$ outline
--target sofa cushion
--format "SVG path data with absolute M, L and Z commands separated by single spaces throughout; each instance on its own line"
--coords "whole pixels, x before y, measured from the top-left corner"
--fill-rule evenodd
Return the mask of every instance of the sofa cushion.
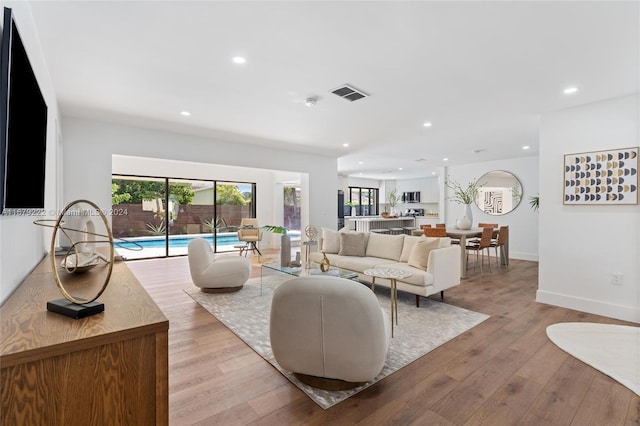
M 338 254 L 345 256 L 357 256 L 361 257 L 366 255 L 366 244 L 367 243 L 366 234 L 361 232 L 341 232 L 339 234 L 340 248 Z
M 426 240 L 428 239 L 423 239 L 416 242 L 407 261 L 408 265 L 422 270 L 426 270 L 428 265 L 428 259 L 429 255 L 432 250 L 437 249 L 440 243 L 438 239 Z
M 370 233 L 366 251 L 366 256 L 376 257 L 384 259 L 399 261 L 402 251 L 403 244 L 405 236 L 404 234 L 396 235 L 386 235 L 374 233 Z
M 334 253 L 334 254 L 338 253 L 340 249 L 340 245 L 339 232 L 328 228 L 323 227 L 322 230 L 323 231 L 322 238 L 322 246 L 319 250 L 327 253 Z
M 364 270 L 373 268 L 382 262 L 389 262 L 375 257 L 342 256 L 337 256 L 331 264 L 331 265 L 350 270 L 351 271 L 362 273 Z

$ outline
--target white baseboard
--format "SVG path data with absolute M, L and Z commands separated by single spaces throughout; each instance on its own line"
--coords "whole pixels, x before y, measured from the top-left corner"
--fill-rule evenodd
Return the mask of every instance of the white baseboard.
M 536 294 L 536 301 L 539 302 L 594 314 L 631 322 L 640 323 L 640 308 L 632 306 L 617 305 L 609 303 L 604 303 L 600 301 L 587 299 L 556 293 L 546 291 L 538 290 Z
M 539 258 L 537 254 L 522 253 L 514 252 L 510 252 L 508 256 L 512 259 L 524 260 L 531 261 L 539 261 Z

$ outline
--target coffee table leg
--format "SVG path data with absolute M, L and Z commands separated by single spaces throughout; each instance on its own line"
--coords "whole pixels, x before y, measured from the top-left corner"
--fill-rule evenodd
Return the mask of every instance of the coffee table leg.
M 261 264 L 260 271 L 260 294 L 262 297 L 262 287 L 263 271 L 263 267 Z
M 375 277 L 376 276 L 372 277 L 372 288 L 371 286 L 372 292 L 375 292 Z

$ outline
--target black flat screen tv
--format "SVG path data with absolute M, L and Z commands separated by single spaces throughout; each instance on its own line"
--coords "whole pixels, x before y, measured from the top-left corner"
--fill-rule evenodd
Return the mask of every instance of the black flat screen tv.
M 44 209 L 46 155 L 47 107 L 16 25 L 10 8 L 4 8 L 4 16 L 0 57 L 0 198 L 2 202 L 0 206 L 0 214 L 6 209 Z

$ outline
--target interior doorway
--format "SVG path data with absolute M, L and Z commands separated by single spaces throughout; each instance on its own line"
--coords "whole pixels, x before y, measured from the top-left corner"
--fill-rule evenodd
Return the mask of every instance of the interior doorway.
M 285 185 L 283 188 L 283 223 L 285 228 L 289 231 L 293 231 L 293 234 L 299 234 L 301 229 L 301 189 L 299 186 Z

